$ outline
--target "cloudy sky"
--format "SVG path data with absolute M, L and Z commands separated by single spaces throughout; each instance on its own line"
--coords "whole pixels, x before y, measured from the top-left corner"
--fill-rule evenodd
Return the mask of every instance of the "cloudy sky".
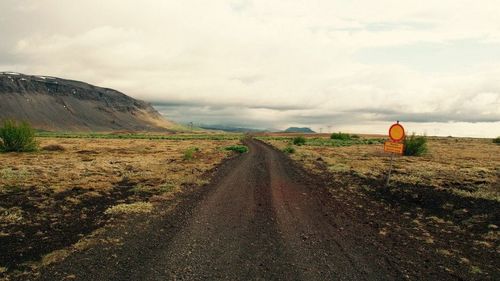
M 500 0 L 467 1 L 457 0 L 426 1 L 422 0 L 309 1 L 233 0 L 178 1 L 160 0 L 90 0 L 82 1 L 58 0 L 0 0 L 0 71 L 14 71 L 30 74 L 50 75 L 79 80 L 119 90 L 131 96 L 151 102 L 167 117 L 176 121 L 280 129 L 290 126 L 309 126 L 315 130 L 384 133 L 393 120 L 401 120 L 408 130 L 433 135 L 475 136 L 492 137 L 500 134 Z

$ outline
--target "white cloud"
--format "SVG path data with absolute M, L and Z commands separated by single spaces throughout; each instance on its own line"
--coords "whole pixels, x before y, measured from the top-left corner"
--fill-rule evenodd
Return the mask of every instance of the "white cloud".
M 24 1 L 5 0 L 0 3 L 0 33 L 3 39 L 0 43 L 0 69 L 65 77 L 118 89 L 135 97 L 152 101 L 191 104 L 195 110 L 208 106 L 197 121 L 228 122 L 228 118 L 248 125 L 255 124 L 262 127 L 276 127 L 296 124 L 316 126 L 362 126 L 380 117 L 376 112 L 368 113 L 366 109 L 383 111 L 392 110 L 414 114 L 454 118 L 476 120 L 477 116 L 500 120 L 500 86 L 498 82 L 500 71 L 500 58 L 491 53 L 500 45 L 500 3 L 496 1 L 462 1 L 452 0 L 435 2 L 411 1 L 157 1 L 66 1 L 46 0 L 42 6 L 38 0 Z M 167 115 L 179 120 L 195 117 L 169 107 L 172 113 Z M 355 125 L 343 116 L 345 112 L 359 115 L 352 119 L 361 124 Z M 489 135 L 500 134 L 499 127 L 492 123 Z M 465 42 L 475 42 L 469 48 L 458 48 Z M 228 106 L 224 112 L 212 108 L 222 105 Z M 340 118 L 328 120 L 329 114 L 339 114 Z M 439 51 L 424 46 L 439 46 Z M 442 68 L 433 67 L 433 62 L 437 62 Z M 488 49 L 481 48 L 482 43 L 488 45 Z

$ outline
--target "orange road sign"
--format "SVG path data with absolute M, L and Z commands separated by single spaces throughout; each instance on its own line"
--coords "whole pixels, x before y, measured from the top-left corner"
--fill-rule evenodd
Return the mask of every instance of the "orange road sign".
M 403 151 L 404 145 L 401 143 L 389 141 L 388 141 L 384 143 L 384 151 L 387 152 L 395 153 L 399 154 L 403 154 Z
M 405 132 L 403 127 L 399 122 L 397 123 L 392 125 L 389 130 L 389 135 L 390 139 L 394 142 L 399 142 L 404 139 L 405 135 Z

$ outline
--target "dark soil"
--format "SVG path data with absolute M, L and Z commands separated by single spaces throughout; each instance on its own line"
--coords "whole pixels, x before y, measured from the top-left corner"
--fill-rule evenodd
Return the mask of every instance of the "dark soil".
M 0 207 L 7 208 L 16 207 L 22 209 L 22 223 L 2 225 L 2 230 L 5 234 L 0 237 L 0 266 L 5 267 L 10 271 L 27 269 L 27 262 L 32 262 L 40 260 L 42 256 L 56 250 L 64 248 L 75 243 L 81 238 L 104 225 L 108 217 L 103 213 L 106 209 L 119 201 L 125 202 L 132 194 L 130 190 L 135 184 L 124 181 L 120 183 L 108 192 L 102 192 L 95 195 L 89 196 L 89 192 L 96 192 L 92 189 L 85 189 L 78 187 L 56 193 L 49 189 L 43 191 L 35 186 L 27 189 L 15 189 L 6 193 L 0 193 Z
M 382 190 L 380 181 L 372 181 L 348 174 L 330 174 L 312 175 L 280 152 L 256 140 L 246 140 L 250 151 L 221 165 L 215 173 L 211 183 L 201 188 L 189 187 L 190 191 L 177 198 L 175 209 L 169 203 L 155 215 L 130 217 L 101 235 L 121 241 L 116 245 L 104 245 L 73 254 L 60 263 L 54 264 L 31 276 L 18 277 L 22 280 L 269 280 L 499 280 L 498 257 L 494 247 L 490 250 L 477 246 L 473 241 L 486 231 L 484 227 L 498 220 L 498 204 L 487 201 L 460 202 L 465 200 L 425 189 L 416 188 L 408 193 L 397 190 Z M 428 216 L 435 216 L 457 223 L 463 219 L 474 227 L 470 228 L 435 222 Z M 440 205 L 453 210 L 442 211 Z M 431 235 L 433 242 L 425 241 Z M 479 217 L 485 222 L 475 222 Z M 470 213 L 463 213 L 463 207 Z

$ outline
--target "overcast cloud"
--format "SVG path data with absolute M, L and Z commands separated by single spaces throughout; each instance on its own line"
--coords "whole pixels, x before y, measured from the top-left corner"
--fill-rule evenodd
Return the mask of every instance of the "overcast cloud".
M 493 137 L 500 134 L 500 2 L 496 0 L 468 1 L 455 0 L 429 1 L 380 0 L 376 1 L 249 1 L 235 1 L 93 0 L 80 1 L 30 0 L 1 0 L 0 5 L 0 70 L 56 76 L 84 81 L 102 86 L 114 88 L 134 97 L 152 102 L 168 117 L 177 121 L 281 129 L 291 126 L 309 126 L 315 129 L 384 133 L 390 122 L 398 119 L 407 124 L 408 130 L 431 134 Z

